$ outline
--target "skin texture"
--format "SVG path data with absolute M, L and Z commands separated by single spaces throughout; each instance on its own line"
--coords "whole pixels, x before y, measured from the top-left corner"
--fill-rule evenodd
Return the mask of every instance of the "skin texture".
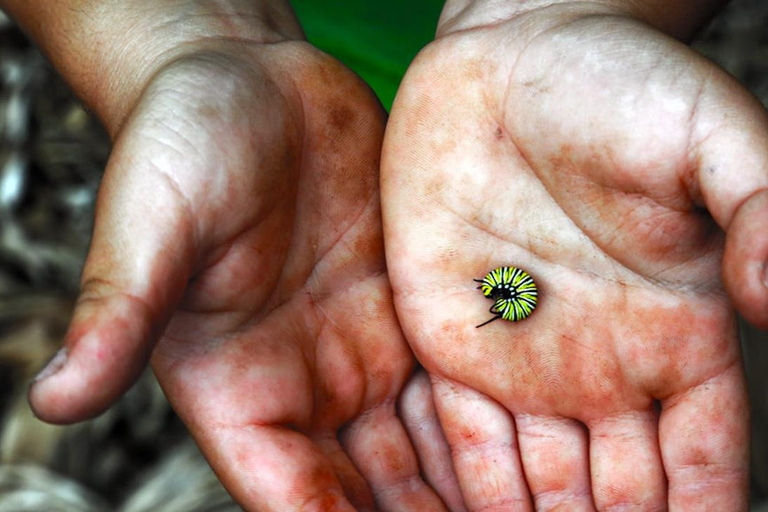
M 94 238 L 83 273 L 82 292 L 62 352 L 29 391 L 34 414 L 48 422 L 67 423 L 98 415 L 131 385 L 149 360 L 167 396 L 231 495 L 247 510 L 445 510 L 441 500 L 422 479 L 414 449 L 397 414 L 396 401 L 415 363 L 397 323 L 385 266 L 378 189 L 378 171 L 385 116 L 370 90 L 350 71 L 301 40 L 289 24 L 281 33 L 248 26 L 264 14 L 230 14 L 243 5 L 212 12 L 183 13 L 180 28 L 165 19 L 160 27 L 150 25 L 146 39 L 131 33 L 131 40 L 170 41 L 170 47 L 148 47 L 132 71 L 116 65 L 105 77 L 124 76 L 119 87 L 89 79 L 82 70 L 67 76 L 106 123 L 115 143 L 99 193 Z M 63 52 L 48 40 L 48 54 Z M 86 62 L 107 58 L 85 53 Z M 121 54 L 118 49 L 106 47 L 104 54 Z M 168 38 L 153 31 L 170 29 Z M 179 34 L 190 36 L 180 45 Z
M 445 433 L 463 496 L 469 510 L 747 510 L 748 407 L 732 302 L 751 322 L 768 326 L 768 292 L 764 276 L 768 249 L 768 117 L 760 104 L 723 72 L 681 44 L 611 6 L 577 4 L 545 7 L 511 15 L 446 8 L 436 41 L 419 54 L 403 82 L 387 128 L 382 163 L 382 193 L 387 260 L 399 318 L 412 349 L 430 376 L 436 415 Z M 472 281 L 505 264 L 524 268 L 539 283 L 539 306 L 527 320 L 515 324 L 499 320 L 476 330 L 488 317 L 488 303 Z
M 163 389 L 229 491 L 246 508 L 256 510 L 338 510 L 369 509 L 407 510 L 428 506 L 439 511 L 441 503 L 420 479 L 414 453 L 395 412 L 395 401 L 414 363 L 397 324 L 385 269 L 376 179 L 384 117 L 368 90 L 342 66 L 301 43 L 285 43 L 258 54 L 265 67 L 278 67 L 272 60 L 291 61 L 292 79 L 312 84 L 293 97 L 260 71 L 260 62 L 240 62 L 244 48 L 194 54 L 170 65 L 154 78 L 118 138 L 100 194 L 94 241 L 84 273 L 78 308 L 64 344 L 68 351 L 68 365 L 31 389 L 31 402 L 37 415 L 52 422 L 69 422 L 97 414 L 123 392 L 150 358 Z

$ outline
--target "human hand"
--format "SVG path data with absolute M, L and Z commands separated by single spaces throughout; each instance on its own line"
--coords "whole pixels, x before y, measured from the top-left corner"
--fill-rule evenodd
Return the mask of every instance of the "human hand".
M 748 414 L 733 304 L 753 323 L 768 326 L 768 292 L 764 275 L 768 251 L 768 122 L 763 107 L 726 74 L 682 44 L 629 17 L 623 9 L 582 3 L 534 9 L 527 13 L 493 13 L 472 7 L 444 11 L 438 38 L 412 64 L 393 108 L 383 149 L 382 192 L 388 266 L 398 312 L 407 339 L 431 377 L 439 419 L 445 431 L 464 498 L 471 510 L 495 508 L 589 510 L 622 507 L 646 510 L 746 510 Z M 500 320 L 476 329 L 492 315 L 474 280 L 505 264 L 526 269 L 539 284 L 539 305 L 530 318 L 515 324 Z
M 397 325 L 384 263 L 378 189 L 378 162 L 385 115 L 370 91 L 348 70 L 303 42 L 290 28 L 263 41 L 213 36 L 204 22 L 195 29 L 207 33 L 158 52 L 154 71 L 103 70 L 105 83 L 116 73 L 136 82 L 111 89 L 89 82 L 78 89 L 104 121 L 116 141 L 99 195 L 93 242 L 83 274 L 83 289 L 62 353 L 31 388 L 30 400 L 37 415 L 47 421 L 67 423 L 99 414 L 127 389 L 150 358 L 160 383 L 225 486 L 242 506 L 256 510 L 363 510 L 441 510 L 443 504 L 421 479 L 414 451 L 396 412 L 395 401 L 412 369 L 413 358 Z M 153 53 L 133 51 L 151 61 Z

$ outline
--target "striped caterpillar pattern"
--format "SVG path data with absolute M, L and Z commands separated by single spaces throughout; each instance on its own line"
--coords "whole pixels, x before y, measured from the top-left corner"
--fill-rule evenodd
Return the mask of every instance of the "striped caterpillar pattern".
M 474 279 L 475 282 L 482 283 L 478 287 L 486 298 L 494 300 L 489 312 L 495 316 L 487 321 L 477 326 L 478 328 L 500 318 L 512 322 L 523 320 L 529 316 L 536 307 L 538 299 L 538 291 L 537 286 L 532 277 L 526 272 L 516 267 L 507 266 L 493 269 L 482 280 Z

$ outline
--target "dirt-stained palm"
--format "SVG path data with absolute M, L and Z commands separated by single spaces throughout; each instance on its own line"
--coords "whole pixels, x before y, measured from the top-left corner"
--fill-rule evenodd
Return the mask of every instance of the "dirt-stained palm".
M 227 488 L 245 508 L 256 510 L 344 510 L 381 508 L 392 510 L 441 509 L 441 501 L 421 480 L 413 449 L 396 414 L 395 401 L 412 369 L 413 359 L 396 322 L 384 261 L 378 189 L 378 166 L 385 115 L 367 86 L 340 64 L 300 41 L 262 45 L 223 40 L 205 43 L 166 64 L 152 79 L 120 129 L 100 193 L 93 244 L 83 275 L 83 292 L 65 344 L 66 364 L 34 385 L 30 397 L 38 415 L 49 421 L 71 422 L 99 413 L 125 390 L 150 359 L 163 388 Z
M 620 14 L 597 6 L 588 11 L 547 7 L 512 19 L 474 25 L 459 16 L 442 26 L 439 39 L 420 54 L 402 84 L 387 130 L 383 152 L 382 189 L 387 258 L 399 319 L 416 356 L 430 374 L 439 418 L 448 439 L 464 497 L 472 511 L 502 508 L 587 510 L 626 506 L 647 510 L 745 510 L 747 495 L 747 409 L 733 303 L 753 322 L 768 323 L 768 295 L 763 274 L 768 248 L 768 117 L 760 104 L 720 70 L 678 42 Z M 526 269 L 540 285 L 539 306 L 528 319 L 515 324 L 501 320 L 475 328 L 489 318 L 488 303 L 473 280 L 504 264 Z

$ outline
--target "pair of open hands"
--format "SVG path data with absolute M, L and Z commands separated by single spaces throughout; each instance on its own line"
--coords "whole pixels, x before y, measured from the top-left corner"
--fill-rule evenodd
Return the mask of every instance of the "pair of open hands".
M 634 20 L 608 13 L 544 9 L 508 20 L 475 24 L 454 18 L 413 63 L 400 89 L 384 136 L 385 114 L 363 82 L 338 63 L 300 40 L 257 45 L 231 40 L 210 41 L 172 61 L 151 79 L 120 127 L 111 127 L 116 142 L 99 196 L 94 239 L 83 277 L 83 291 L 62 353 L 31 390 L 31 404 L 42 419 L 68 423 L 99 413 L 123 393 L 150 360 L 163 388 L 226 487 L 244 507 L 256 510 L 449 510 L 610 509 L 738 510 L 746 508 L 748 413 L 733 304 L 756 325 L 768 326 L 768 117 L 760 104 L 723 72 L 678 42 Z M 519 266 L 533 275 L 540 288 L 539 308 L 523 323 L 496 322 L 477 330 L 490 306 L 472 280 L 503 264 Z

